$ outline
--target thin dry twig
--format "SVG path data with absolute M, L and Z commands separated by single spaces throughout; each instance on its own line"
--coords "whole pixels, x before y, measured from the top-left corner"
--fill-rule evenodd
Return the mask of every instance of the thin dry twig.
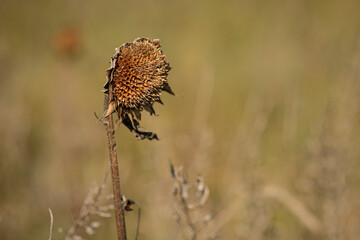
M 210 192 L 208 188 L 204 183 L 203 178 L 199 175 L 195 183 L 191 183 L 189 182 L 185 172 L 182 167 L 175 168 L 171 163 L 170 168 L 171 174 L 174 180 L 175 180 L 173 193 L 175 201 L 174 202 L 174 206 L 178 224 L 186 237 L 191 240 L 202 239 L 208 239 L 212 237 L 205 234 L 201 234 L 202 237 L 199 237 L 199 233 L 204 231 L 203 230 L 207 227 L 209 223 L 213 218 L 211 214 L 202 214 L 201 210 L 206 203 L 209 196 Z
M 52 240 L 53 228 L 53 222 L 54 222 L 52 210 L 49 208 L 48 211 L 49 209 L 50 219 L 50 227 L 49 236 L 49 240 Z
M 141 214 L 141 209 L 140 205 L 135 202 L 135 203 L 138 208 L 138 214 L 137 225 L 135 237 L 135 240 L 138 240 L 140 226 Z

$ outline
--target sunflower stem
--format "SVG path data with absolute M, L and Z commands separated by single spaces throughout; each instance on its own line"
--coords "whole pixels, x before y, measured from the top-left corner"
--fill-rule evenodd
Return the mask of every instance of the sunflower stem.
M 124 211 L 121 200 L 120 179 L 118 163 L 116 143 L 114 125 L 113 121 L 112 114 L 111 114 L 105 118 L 104 124 L 107 132 L 109 152 L 112 177 L 113 192 L 114 198 L 115 216 L 117 232 L 117 240 L 126 240 L 126 229 Z M 109 95 L 105 93 L 104 100 L 104 112 L 106 112 L 108 107 L 109 99 Z

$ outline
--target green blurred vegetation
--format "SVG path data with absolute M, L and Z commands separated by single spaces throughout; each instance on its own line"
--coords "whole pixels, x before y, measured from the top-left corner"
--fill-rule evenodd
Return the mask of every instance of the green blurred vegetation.
M 60 227 L 66 232 L 78 213 L 84 198 L 95 182 L 100 182 L 108 165 L 108 158 L 105 129 L 94 119 L 93 112 L 101 113 L 103 100 L 102 89 L 109 60 L 115 48 L 138 37 L 159 38 L 172 67 L 168 80 L 177 97 L 163 95 L 164 106 L 155 105 L 159 117 L 143 117 L 142 126 L 159 134 L 160 142 L 137 141 L 128 130 L 120 126 L 117 133 L 122 188 L 125 195 L 137 201 L 143 209 L 140 234 L 140 239 L 182 239 L 182 235 L 173 217 L 172 181 L 169 171 L 169 162 L 184 166 L 190 178 L 194 179 L 200 172 L 211 190 L 206 210 L 215 214 L 214 224 L 219 228 L 218 235 L 221 239 L 357 239 L 360 234 L 359 146 L 360 142 L 359 119 L 360 1 L 279 1 L 234 1 L 164 1 L 39 1 L 2 0 L 0 11 L 0 239 L 48 239 L 49 222 L 48 207 L 53 210 L 55 221 L 54 239 L 63 239 L 64 233 L 58 232 Z M 101 219 L 103 224 L 91 239 L 115 239 L 114 219 Z M 127 224 L 130 237 L 134 235 L 136 216 L 129 212 Z

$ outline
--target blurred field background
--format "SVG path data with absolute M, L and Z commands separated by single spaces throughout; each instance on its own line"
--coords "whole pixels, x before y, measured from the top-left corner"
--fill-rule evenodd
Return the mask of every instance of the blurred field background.
M 139 239 L 185 239 L 173 216 L 172 180 L 169 169 L 170 161 L 176 166 L 183 165 L 191 181 L 200 173 L 211 191 L 204 213 L 213 213 L 214 217 L 205 233 L 216 233 L 219 239 L 357 239 L 360 235 L 360 160 L 359 96 L 360 50 L 360 1 L 303 1 L 204 1 L 93 1 L 36 1 L 2 0 L 0 7 L 0 239 L 48 239 L 50 223 L 48 209 L 52 209 L 54 216 L 54 239 L 62 239 L 79 212 L 83 200 L 95 183 L 100 183 L 108 165 L 107 139 L 104 127 L 96 121 L 93 112 L 102 113 L 103 96 L 101 92 L 105 79 L 105 72 L 115 48 L 138 37 L 159 38 L 172 67 L 168 80 L 177 97 L 163 94 L 164 105 L 154 105 L 159 117 L 143 116 L 141 126 L 158 133 L 160 142 L 137 141 L 128 130 L 120 125 L 117 134 L 122 190 L 126 196 L 137 201 L 143 209 Z M 103 218 L 94 236 L 82 236 L 87 239 L 115 239 L 114 219 Z M 133 239 L 137 214 L 127 213 L 128 239 Z M 109 181 L 106 188 L 109 194 L 111 186 Z

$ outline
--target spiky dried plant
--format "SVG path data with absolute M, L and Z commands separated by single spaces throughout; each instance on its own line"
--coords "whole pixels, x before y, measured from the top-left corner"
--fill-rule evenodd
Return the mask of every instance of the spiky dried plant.
M 207 201 L 210 193 L 209 188 L 205 184 L 202 176 L 198 176 L 198 177 L 195 183 L 189 181 L 183 166 L 175 167 L 171 163 L 170 168 L 171 174 L 174 180 L 174 186 L 173 191 L 175 212 L 175 216 L 178 223 L 186 238 L 190 240 L 203 239 L 215 239 L 216 236 L 209 234 L 204 234 L 205 230 L 209 223 L 213 218 L 212 214 L 203 214 L 203 208 Z
M 171 68 L 166 56 L 163 53 L 160 47 L 160 43 L 158 39 L 151 40 L 147 38 L 137 38 L 131 43 L 125 43 L 120 48 L 116 48 L 116 53 L 111 59 L 111 66 L 107 71 L 107 81 L 104 87 L 105 93 L 109 93 L 109 103 L 108 108 L 103 117 L 106 117 L 117 111 L 120 121 L 131 130 L 138 139 L 157 139 L 157 135 L 140 128 L 137 120 L 141 120 L 141 111 L 146 110 L 152 115 L 156 113 L 152 105 L 156 102 L 162 103 L 160 97 L 162 90 L 174 95 L 168 83 L 167 77 Z

